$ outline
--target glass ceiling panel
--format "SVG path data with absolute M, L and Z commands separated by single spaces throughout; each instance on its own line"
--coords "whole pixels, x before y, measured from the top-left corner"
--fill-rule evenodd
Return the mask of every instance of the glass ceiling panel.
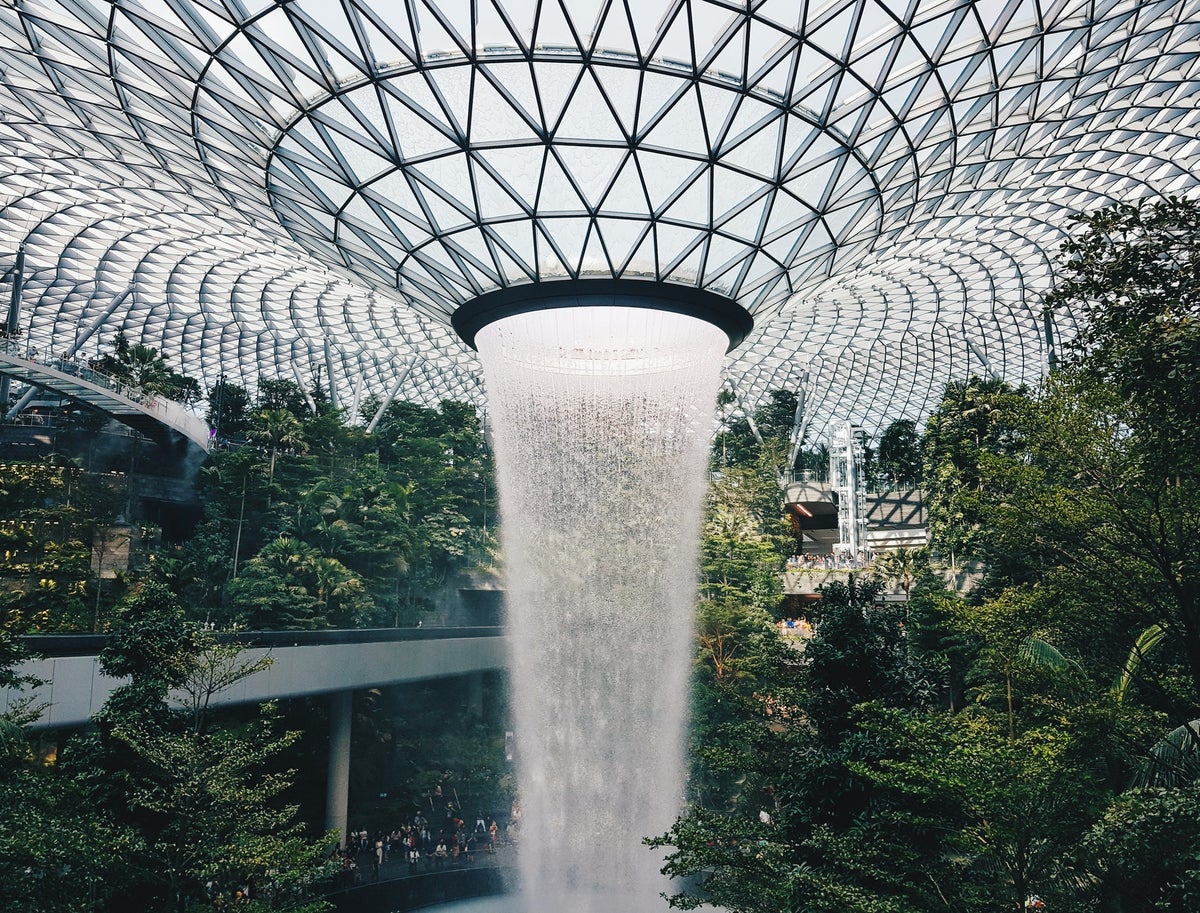
M 450 313 L 472 296 L 498 287 L 571 276 L 631 277 L 691 285 L 732 294 L 756 314 L 757 328 L 727 363 L 727 377 L 750 406 L 773 385 L 798 383 L 807 365 L 815 432 L 834 417 L 874 426 L 927 412 L 952 372 L 976 371 L 1027 382 L 1046 367 L 1039 303 L 1071 213 L 1115 201 L 1197 190 L 1200 23 L 1194 3 L 1126 0 L 921 0 L 901 16 L 881 0 L 767 1 L 752 6 L 721 0 L 222 0 L 26 0 L 0 8 L 0 296 L 8 296 L 16 247 L 27 249 L 22 324 L 37 347 L 61 348 L 123 294 L 124 298 L 89 346 L 103 345 L 119 329 L 155 347 L 210 385 L 221 372 L 253 384 L 260 373 L 333 383 L 342 398 L 391 391 L 396 373 L 415 360 L 399 395 L 431 404 L 446 395 L 482 401 L 476 359 L 446 328 Z M 1075 318 L 1063 313 L 1057 327 L 1069 336 Z

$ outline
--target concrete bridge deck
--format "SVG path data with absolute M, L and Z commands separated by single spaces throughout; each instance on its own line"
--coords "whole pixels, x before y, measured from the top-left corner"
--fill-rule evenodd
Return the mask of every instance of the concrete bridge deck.
M 254 703 L 355 690 L 505 668 L 507 664 L 507 641 L 501 628 L 420 628 L 279 632 L 242 632 L 229 638 L 248 645 L 244 657 L 251 661 L 268 654 L 274 661 L 271 667 L 216 695 L 214 705 Z M 22 663 L 18 670 L 43 680 L 45 685 L 20 692 L 0 689 L 0 712 L 7 710 L 14 701 L 28 696 L 44 708 L 34 727 L 45 728 L 84 725 L 122 681 L 101 674 L 98 655 L 104 644 L 104 635 L 46 635 L 24 639 L 26 646 L 44 657 Z

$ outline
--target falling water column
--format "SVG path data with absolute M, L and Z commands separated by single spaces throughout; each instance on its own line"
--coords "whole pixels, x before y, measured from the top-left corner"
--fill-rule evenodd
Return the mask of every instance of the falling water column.
M 520 859 L 527 910 L 621 913 L 664 909 L 660 856 L 642 845 L 643 837 L 664 833 L 681 807 L 684 744 L 699 533 L 712 415 L 723 354 L 730 340 L 720 328 L 694 317 L 639 307 L 583 307 L 512 315 L 482 328 L 474 338 L 484 365 L 496 455 L 513 656 L 513 699 L 523 812 Z

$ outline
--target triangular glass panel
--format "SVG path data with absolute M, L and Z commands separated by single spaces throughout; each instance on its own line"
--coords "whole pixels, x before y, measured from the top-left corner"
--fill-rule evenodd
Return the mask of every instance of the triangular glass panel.
M 764 184 L 760 180 L 740 173 L 729 168 L 718 165 L 714 170 L 713 190 L 714 198 L 713 207 L 714 219 L 719 222 L 732 211 L 738 209 L 745 200 L 754 197 Z
M 448 109 L 449 113 L 448 122 L 458 137 L 465 137 L 471 117 L 471 85 L 473 80 L 470 67 L 464 65 L 444 67 L 438 70 L 433 85 L 434 92 L 439 93 L 443 106 L 443 110 Z
M 711 169 L 705 168 L 674 201 L 669 204 L 661 215 L 662 218 L 685 223 L 701 228 L 710 227 L 712 222 L 711 203 Z
M 533 210 L 536 204 L 538 189 L 541 178 L 542 162 L 547 153 L 544 147 L 514 147 L 479 150 L 474 153 L 475 160 L 490 169 L 496 178 L 509 187 L 524 204 L 526 209 Z
M 486 79 L 493 83 L 494 87 L 503 94 L 511 97 L 510 104 L 514 101 L 531 123 L 541 124 L 538 102 L 538 97 L 535 90 L 529 64 L 522 62 L 503 63 L 493 63 L 480 67 L 479 78 Z
M 677 95 L 681 95 L 688 91 L 690 87 L 688 83 L 678 78 L 646 70 L 642 75 L 642 87 L 639 100 L 638 127 L 639 132 L 643 131 L 656 121 L 659 114 Z
M 675 282 L 696 286 L 700 285 L 702 281 L 701 270 L 707 246 L 703 240 L 697 242 L 686 255 L 678 262 L 664 266 L 666 273 L 665 279 Z
M 708 148 L 695 92 L 688 90 L 668 109 L 649 131 L 642 136 L 642 145 L 674 150 L 703 158 L 708 158 Z
M 567 48 L 579 53 L 579 43 L 572 32 L 571 24 L 561 4 L 561 0 L 540 0 L 537 5 L 539 10 L 533 44 L 537 45 Z M 586 33 L 580 36 L 580 40 L 586 39 Z
M 723 275 L 743 261 L 750 251 L 744 242 L 726 237 L 718 233 L 710 236 L 709 246 L 706 264 L 706 275 L 714 277 Z
M 423 59 L 429 59 L 431 56 L 466 53 L 468 43 L 451 32 L 443 23 L 439 12 L 436 7 L 427 0 L 411 0 L 417 19 L 417 38 L 420 54 Z
M 582 67 L 576 62 L 550 62 L 539 60 L 533 64 L 536 92 L 541 104 L 542 123 L 547 131 L 552 131 L 559 122 L 563 108 L 581 75 Z
M 579 36 L 579 42 L 586 48 L 591 47 L 598 24 L 601 11 L 608 5 L 607 0 L 569 0 L 566 11 L 569 19 L 573 25 L 575 34 Z M 544 4 L 555 0 L 543 0 Z M 615 2 L 612 6 L 618 6 Z
M 401 159 L 409 161 L 455 148 L 456 144 L 439 129 L 427 122 L 424 116 L 415 113 L 390 96 L 384 96 L 392 114 L 399 141 L 399 152 Z
M 465 54 L 472 46 L 472 36 L 475 29 L 475 15 L 478 4 L 469 0 L 465 2 L 440 2 L 432 3 L 427 0 L 422 0 L 421 18 L 422 26 L 434 15 L 440 20 L 441 27 L 451 36 L 455 46 Z
M 535 278 L 535 274 L 531 267 L 518 261 L 513 256 L 508 244 L 502 240 L 495 230 L 497 226 L 485 226 L 482 230 L 488 239 L 494 252 L 494 257 L 498 261 L 500 271 L 504 278 L 503 284 L 509 284 L 522 281 L 531 281 Z M 522 223 L 527 234 L 530 228 L 531 223 Z
M 636 129 L 637 107 L 641 77 L 639 71 L 633 67 L 616 63 L 609 64 L 598 60 L 593 60 L 592 68 L 595 73 L 599 84 L 611 107 L 615 111 L 621 127 L 621 136 L 631 135 Z M 614 3 L 613 8 L 618 9 L 618 5 Z
M 741 97 L 738 93 L 729 89 L 721 88 L 702 82 L 699 86 L 700 97 L 707 130 L 707 142 L 715 144 L 726 131 L 728 123 L 735 114 L 736 107 Z
M 504 9 L 508 5 L 490 0 L 479 0 L 473 6 L 475 18 L 474 29 L 474 42 L 477 51 L 491 52 L 503 48 L 517 48 L 527 52 L 532 24 L 532 10 L 528 15 L 528 20 L 516 10 Z
M 586 200 L 593 209 L 597 207 L 629 153 L 627 148 L 573 145 L 564 143 L 556 145 L 556 150 L 564 165 L 584 194 Z
M 595 80 L 590 68 L 584 71 L 573 95 L 567 103 L 561 120 L 556 131 L 556 139 L 566 140 L 575 139 L 588 139 L 612 141 L 621 139 L 621 130 Z
M 905 79 L 923 70 L 927 70 L 929 65 L 918 42 L 911 33 L 905 33 L 899 41 L 896 51 L 896 56 L 891 66 L 891 72 L 898 79 Z M 890 77 L 887 82 L 892 82 Z
M 650 220 L 609 218 L 601 217 L 595 220 L 616 273 L 620 273 L 644 237 L 650 230 Z
M 586 211 L 586 205 L 580 197 L 580 192 L 576 189 L 555 157 L 552 153 L 545 158 L 541 183 L 536 208 L 539 213 L 580 213 Z
M 428 236 L 433 230 L 429 224 L 421 203 L 415 195 L 401 171 L 396 171 L 378 180 L 362 191 L 365 196 L 377 202 Z M 412 229 L 405 225 L 406 234 Z
M 785 118 L 780 114 L 775 119 L 759 125 L 757 130 L 748 136 L 743 132 L 736 140 L 731 137 L 725 146 L 721 156 L 723 162 L 759 176 L 765 180 L 771 181 L 777 179 L 777 169 L 780 163 L 780 134 L 784 127 Z M 738 145 L 731 146 L 734 141 Z
M 752 86 L 758 91 L 779 99 L 781 104 L 788 105 L 794 83 L 792 75 L 796 56 L 799 52 L 799 47 L 783 56 L 775 63 L 768 68 L 752 77 Z
M 604 19 L 593 40 L 593 48 L 601 51 L 610 50 L 628 54 L 638 54 L 638 46 L 633 34 L 625 3 L 617 1 L 609 4 Z
M 477 283 L 482 286 L 493 285 L 499 281 L 499 275 L 490 250 L 481 232 L 477 229 L 468 229 L 454 233 L 443 240 L 447 247 L 456 250 L 462 261 L 472 272 Z
M 654 41 L 647 46 L 644 42 L 643 49 L 646 56 L 656 57 L 678 64 L 690 70 L 694 68 L 693 47 L 687 5 L 678 3 L 671 6 L 664 19 L 660 20 Z
M 725 234 L 743 240 L 748 244 L 756 243 L 759 230 L 762 225 L 763 216 L 770 204 L 770 193 L 764 193 L 761 198 L 748 203 L 740 212 L 728 216 L 714 226 Z
M 600 233 L 595 225 L 591 225 L 586 243 L 583 250 L 581 259 L 577 267 L 577 275 L 596 275 L 611 276 L 613 272 L 601 242 Z
M 649 208 L 644 184 L 635 157 L 630 155 L 621 169 L 604 203 L 603 212 L 609 214 L 626 213 L 645 218 L 649 218 Z
M 416 45 L 406 4 L 404 13 L 390 15 L 386 20 L 368 5 L 356 3 L 349 8 L 349 14 L 357 20 L 357 26 L 363 41 L 368 47 L 368 57 L 377 70 L 390 68 L 405 62 L 415 63 L 417 59 Z M 262 20 L 274 18 L 267 16 Z
M 623 271 L 623 275 L 634 275 L 659 277 L 658 266 L 656 258 L 656 250 L 655 233 L 650 229 L 652 223 L 646 223 L 647 230 L 638 246 L 625 265 Z
M 692 245 L 701 245 L 704 235 L 696 230 L 658 222 L 655 226 L 656 239 L 658 254 L 659 269 L 664 273 L 670 269 L 670 265 L 679 260 L 687 254 Z
M 614 3 L 621 2 L 627 10 L 642 55 L 647 56 L 649 47 L 654 43 L 660 25 L 667 13 L 675 7 L 675 0 L 614 0 Z
M 676 191 L 688 185 L 696 175 L 703 173 L 706 166 L 704 162 L 678 156 L 642 150 L 635 153 L 654 210 L 657 214 Z
M 705 69 L 710 72 L 715 71 L 720 74 L 728 76 L 736 84 L 743 84 L 747 76 L 745 62 L 746 35 L 748 28 L 748 20 L 744 20 L 730 32 L 723 32 L 715 38 L 719 43 L 713 44 L 712 53 L 707 56 Z
M 421 187 L 420 193 L 439 233 L 454 232 L 458 229 L 465 228 L 475 220 L 474 208 L 470 208 L 470 215 L 463 211 L 469 204 L 445 198 L 431 187 Z
M 486 229 L 487 233 L 493 236 L 503 245 L 509 256 L 515 258 L 518 263 L 522 264 L 522 273 L 537 275 L 534 239 L 534 224 L 530 219 L 490 224 Z
M 297 17 L 293 22 L 306 47 L 308 55 L 325 75 L 331 89 L 340 81 L 356 74 L 366 74 L 371 71 L 366 62 L 356 52 L 357 44 L 352 37 L 349 47 L 335 42 L 334 38 L 312 24 Z M 349 31 L 348 25 L 342 17 L 331 17 L 331 21 L 340 21 L 345 30 Z
M 339 149 L 345 160 L 349 178 L 359 185 L 367 183 L 395 167 L 393 163 L 379 154 L 379 150 L 373 146 L 369 148 L 348 139 L 343 139 L 339 144 Z
M 821 24 L 808 32 L 807 41 L 822 49 L 833 58 L 839 60 L 845 59 L 846 47 L 852 32 L 856 3 L 848 2 L 843 9 L 835 13 Z
M 311 178 L 315 186 L 319 189 L 322 199 L 322 207 L 331 211 L 336 211 L 341 208 L 353 191 L 341 181 L 336 181 L 317 172 L 311 172 Z
M 792 96 L 792 107 L 808 119 L 819 121 L 824 120 L 826 111 L 832 104 L 831 100 L 840 85 L 844 71 L 839 68 L 830 68 L 823 71 L 807 83 L 798 82 Z
M 442 131 L 449 134 L 454 132 L 439 99 L 431 90 L 427 81 L 427 76 L 420 73 L 414 73 L 401 76 L 395 76 L 378 84 L 381 95 L 386 101 L 393 97 L 402 105 L 429 122 L 438 124 Z M 395 113 L 395 104 L 389 100 L 389 104 Z
M 475 197 L 478 203 L 478 211 L 483 220 L 496 220 L 525 214 L 525 211 L 479 161 L 473 159 L 471 165 L 472 174 L 474 179 Z
M 772 61 L 781 55 L 786 59 L 788 47 L 794 47 L 799 40 L 793 35 L 760 18 L 752 18 L 749 23 L 748 76 L 759 73 L 769 66 L 773 66 Z
M 538 273 L 541 278 L 575 277 L 574 264 L 579 260 L 581 243 L 585 237 L 588 223 L 586 219 L 563 218 L 539 219 L 535 224 L 538 241 Z
M 534 117 L 532 124 L 526 122 L 505 96 L 500 93 L 484 75 L 478 75 L 474 78 L 470 134 L 471 143 L 475 145 L 517 140 L 527 142 L 535 139 L 540 128 L 540 121 Z

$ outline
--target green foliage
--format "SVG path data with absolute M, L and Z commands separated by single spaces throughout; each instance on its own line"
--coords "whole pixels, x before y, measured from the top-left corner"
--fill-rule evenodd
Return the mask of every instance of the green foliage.
M 1097 892 L 1110 901 L 1110 908 L 1135 913 L 1158 911 L 1181 913 L 1197 909 L 1200 904 L 1200 818 L 1194 813 L 1200 798 L 1200 783 L 1193 781 L 1176 787 L 1135 789 L 1119 796 L 1086 838 L 1085 850 L 1098 878 Z
M 96 630 L 102 627 L 109 602 L 103 600 L 92 564 L 97 552 L 114 538 L 113 527 L 126 507 L 127 493 L 123 478 L 82 472 L 78 467 L 50 458 L 43 461 L 0 464 L 4 480 L 0 489 L 0 584 L 0 611 L 8 616 L 8 623 L 23 630 Z
M 884 790 L 896 808 L 908 808 L 936 838 L 936 857 L 921 865 L 938 890 L 954 909 L 1023 909 L 1025 898 L 1037 893 L 1051 903 L 1079 895 L 1088 880 L 1076 865 L 1077 848 L 1097 815 L 1104 792 L 1080 757 L 1089 747 L 1069 731 L 1059 727 L 1034 728 L 1012 739 L 999 719 L 986 715 L 965 714 L 926 716 L 872 710 L 866 725 L 904 743 L 874 765 L 853 764 L 855 770 Z
M 878 470 L 893 486 L 898 487 L 904 484 L 918 486 L 922 476 L 921 439 L 915 422 L 910 419 L 902 419 L 890 423 L 880 436 L 878 447 Z
M 141 344 L 131 344 L 121 332 L 112 341 L 113 352 L 106 354 L 94 364 L 97 369 L 148 393 L 156 393 L 190 406 L 199 401 L 202 395 L 198 382 L 170 368 L 155 348 Z
M 257 408 L 261 411 L 286 410 L 302 422 L 313 414 L 303 390 L 295 381 L 285 378 L 268 378 L 259 376 L 257 393 Z
M 122 608 L 100 660 L 104 673 L 129 680 L 113 692 L 98 717 L 98 733 L 77 741 L 62 762 L 101 819 L 125 835 L 128 851 L 117 868 L 126 893 L 138 899 L 136 910 L 209 905 L 215 893 L 208 886 L 253 881 L 263 892 L 281 899 L 301 899 L 322 870 L 323 846 L 304 837 L 295 807 L 281 800 L 294 772 L 280 769 L 275 760 L 298 738 L 298 732 L 278 733 L 271 708 L 241 724 L 217 721 L 208 712 L 214 695 L 264 668 L 270 661 L 241 662 L 237 647 L 217 643 L 210 634 L 185 620 L 182 606 L 164 585 L 147 582 Z
M 209 389 L 207 399 L 208 405 L 205 418 L 210 427 L 216 429 L 219 440 L 237 439 L 246 433 L 249 426 L 250 396 L 243 386 L 221 379 Z
M 1051 309 L 1069 308 L 1082 314 L 1081 329 L 1074 342 L 1075 361 L 1095 380 L 1116 392 L 1126 407 L 1131 426 L 1151 443 L 1158 456 L 1173 463 L 1176 457 L 1191 462 L 1200 451 L 1200 284 L 1200 201 L 1174 196 L 1113 206 L 1076 218 L 1077 231 L 1066 244 L 1058 282 L 1046 303 Z
M 120 909 L 106 904 L 121 893 L 113 877 L 120 869 L 121 854 L 132 847 L 124 832 L 105 819 L 90 813 L 86 796 L 76 779 L 36 760 L 19 732 L 8 740 L 9 749 L 0 751 L 0 913 L 74 913 L 79 910 Z
M 928 514 L 928 532 L 933 547 L 947 557 L 984 558 L 992 541 L 986 520 L 989 510 L 1006 499 L 1023 467 L 1018 455 L 1026 437 L 1026 421 L 1032 407 L 1028 392 L 998 380 L 973 378 L 967 382 L 950 382 L 936 411 L 928 419 L 923 440 L 924 464 L 922 473 L 926 487 L 925 503 Z
M 882 587 L 877 581 L 850 575 L 846 583 L 833 582 L 822 588 L 822 597 L 811 612 L 814 636 L 805 648 L 805 663 L 802 674 L 806 713 L 811 727 L 827 745 L 842 739 L 851 725 L 853 707 L 875 700 L 889 706 L 921 706 L 931 703 L 937 687 L 936 674 L 927 669 L 909 649 L 904 625 L 905 611 L 901 604 L 878 602 Z

